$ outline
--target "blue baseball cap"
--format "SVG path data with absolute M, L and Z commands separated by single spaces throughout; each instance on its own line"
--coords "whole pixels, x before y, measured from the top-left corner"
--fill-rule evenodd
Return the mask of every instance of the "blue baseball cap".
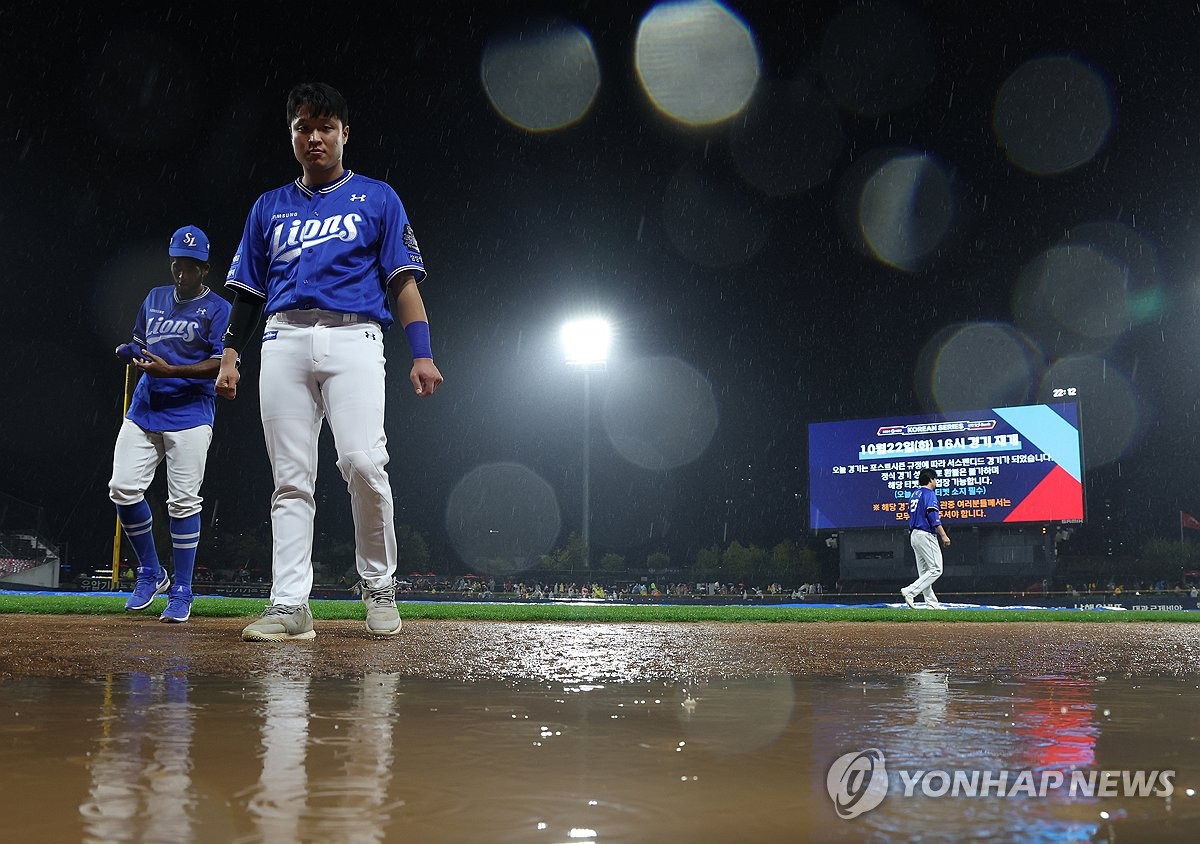
M 199 228 L 195 226 L 184 226 L 176 231 L 171 238 L 169 246 L 169 256 L 174 257 L 188 257 L 200 261 L 207 262 L 209 258 L 209 240 L 206 234 Z

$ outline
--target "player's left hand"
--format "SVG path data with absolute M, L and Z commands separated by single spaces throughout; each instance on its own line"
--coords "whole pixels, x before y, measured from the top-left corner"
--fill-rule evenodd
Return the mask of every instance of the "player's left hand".
M 132 363 L 140 369 L 140 370 L 153 377 L 165 377 L 171 374 L 173 367 L 169 364 L 161 357 L 148 352 L 145 348 L 141 350 L 142 359 L 134 359 Z
M 415 358 L 410 373 L 410 381 L 417 395 L 424 398 L 432 395 L 443 382 L 443 377 L 431 358 Z

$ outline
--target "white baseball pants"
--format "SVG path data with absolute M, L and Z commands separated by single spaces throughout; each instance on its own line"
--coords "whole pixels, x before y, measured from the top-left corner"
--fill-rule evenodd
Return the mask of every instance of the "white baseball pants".
M 378 323 L 330 311 L 308 310 L 278 313 L 268 318 L 262 346 L 260 377 L 260 410 L 275 486 L 271 501 L 273 542 L 271 603 L 297 606 L 308 601 L 313 583 L 312 552 L 319 435 L 323 420 L 328 417 L 338 456 L 337 464 L 350 493 L 354 527 L 357 571 L 370 589 L 388 585 L 395 574 L 397 557 L 391 489 L 385 467 L 389 459 L 383 426 L 385 399 L 385 365 L 382 331 Z
M 918 573 L 918 578 L 905 589 L 912 595 L 922 592 L 927 603 L 938 601 L 931 585 L 943 574 L 943 558 L 939 536 L 922 530 L 911 530 L 910 543 L 914 551 Z
M 113 472 L 109 486 L 110 499 L 117 505 L 130 505 L 140 502 L 153 479 L 159 464 L 165 459 L 169 516 L 176 518 L 185 518 L 201 511 L 203 498 L 199 495 L 204 476 L 207 456 L 213 433 L 212 426 L 204 425 L 179 431 L 159 432 L 148 431 L 126 418 L 123 422 L 114 447 Z

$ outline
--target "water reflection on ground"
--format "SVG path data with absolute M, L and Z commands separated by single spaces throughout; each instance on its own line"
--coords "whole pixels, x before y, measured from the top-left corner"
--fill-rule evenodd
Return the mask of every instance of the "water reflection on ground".
M 889 840 L 1194 840 L 1200 800 L 1187 792 L 1200 787 L 1198 678 L 1136 679 L 1043 677 L 983 680 L 924 671 L 855 680 L 774 675 L 739 679 L 605 684 L 527 680 L 449 681 L 371 672 L 353 680 L 277 677 L 242 680 L 133 673 L 88 680 L 32 679 L 0 686 L 0 761 L 5 838 L 12 841 L 330 842 L 437 841 L 463 842 Z M 1171 797 L 1029 796 L 904 796 L 899 771 L 1009 770 L 1175 771 Z M 838 817 L 826 777 L 831 764 L 846 753 L 877 748 L 893 777 L 880 805 L 849 820 Z

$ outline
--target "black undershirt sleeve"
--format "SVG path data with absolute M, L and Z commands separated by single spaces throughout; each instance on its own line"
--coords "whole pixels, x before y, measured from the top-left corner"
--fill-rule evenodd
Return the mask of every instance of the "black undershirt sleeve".
M 224 347 L 236 350 L 240 356 L 259 325 L 264 306 L 263 299 L 237 290 L 232 304 L 230 320 L 223 338 Z

